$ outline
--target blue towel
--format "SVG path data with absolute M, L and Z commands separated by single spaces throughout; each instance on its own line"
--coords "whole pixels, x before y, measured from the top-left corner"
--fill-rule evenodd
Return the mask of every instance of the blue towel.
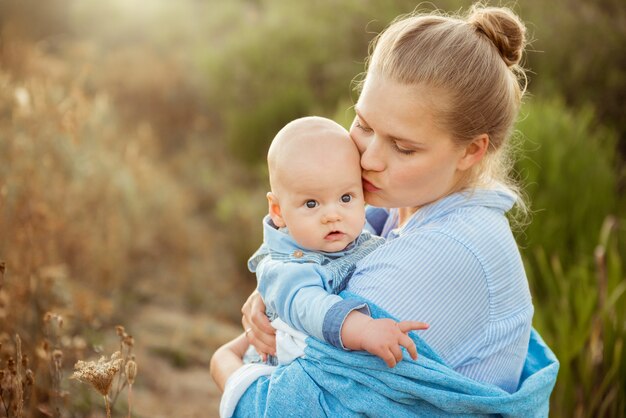
M 554 354 L 533 328 L 531 334 L 528 354 L 517 391 L 511 394 L 493 385 L 476 382 L 454 371 L 414 332 L 410 333 L 417 346 L 419 360 L 413 361 L 404 349 L 404 359 L 394 368 L 388 368 L 382 360 L 366 352 L 347 352 L 309 337 L 304 357 L 286 366 L 279 367 L 271 376 L 261 377 L 244 393 L 237 406 L 234 417 L 352 417 L 442 417 L 446 416 L 477 417 L 499 415 L 506 417 L 548 417 L 549 399 L 556 380 L 559 364 Z M 373 318 L 393 317 L 365 300 L 370 307 Z M 363 299 L 344 290 L 340 295 L 347 299 Z

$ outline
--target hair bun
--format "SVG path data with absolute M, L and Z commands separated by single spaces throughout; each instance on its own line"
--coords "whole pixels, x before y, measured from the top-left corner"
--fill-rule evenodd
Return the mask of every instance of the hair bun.
M 467 21 L 490 39 L 499 51 L 502 58 L 506 64 L 510 67 L 520 62 L 525 45 L 526 40 L 525 38 L 526 28 L 519 18 L 509 8 L 474 6 L 471 10 Z

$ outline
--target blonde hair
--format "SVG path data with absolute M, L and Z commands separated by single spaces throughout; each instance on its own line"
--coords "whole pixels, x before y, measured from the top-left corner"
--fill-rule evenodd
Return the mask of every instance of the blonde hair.
M 434 100 L 437 124 L 451 134 L 455 142 L 460 145 L 467 144 L 480 134 L 488 134 L 490 143 L 489 148 L 482 162 L 472 171 L 467 180 L 470 186 L 503 183 L 519 195 L 519 191 L 509 174 L 513 161 L 509 154 L 509 141 L 526 86 L 526 79 L 520 63 L 525 45 L 525 26 L 510 9 L 498 7 L 485 7 L 476 3 L 465 17 L 453 17 L 441 15 L 437 12 L 425 15 L 415 14 L 400 17 L 372 41 L 367 70 L 408 86 L 419 84 L 442 96 L 444 100 Z

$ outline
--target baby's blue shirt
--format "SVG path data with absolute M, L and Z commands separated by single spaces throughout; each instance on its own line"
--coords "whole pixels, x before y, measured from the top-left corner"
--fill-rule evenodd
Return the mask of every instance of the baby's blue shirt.
M 369 315 L 369 309 L 366 304 L 352 300 L 345 300 L 337 295 L 345 286 L 355 269 L 357 263 L 385 241 L 365 231 L 343 251 L 330 253 L 308 250 L 302 247 L 286 232 L 278 229 L 267 215 L 263 221 L 264 242 L 248 262 L 249 270 L 256 273 L 259 290 L 271 319 L 277 316 L 294 328 L 333 345 L 344 348 L 340 337 L 342 324 L 349 313 L 356 309 Z

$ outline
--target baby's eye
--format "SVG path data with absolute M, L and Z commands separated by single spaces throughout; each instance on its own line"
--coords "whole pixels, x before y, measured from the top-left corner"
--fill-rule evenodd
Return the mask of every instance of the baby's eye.
M 345 194 L 341 196 L 341 201 L 345 203 L 349 203 L 352 199 L 352 196 L 349 194 Z
M 315 200 L 310 199 L 312 200 L 306 200 L 305 205 L 306 207 L 312 209 L 318 206 L 320 204 Z

